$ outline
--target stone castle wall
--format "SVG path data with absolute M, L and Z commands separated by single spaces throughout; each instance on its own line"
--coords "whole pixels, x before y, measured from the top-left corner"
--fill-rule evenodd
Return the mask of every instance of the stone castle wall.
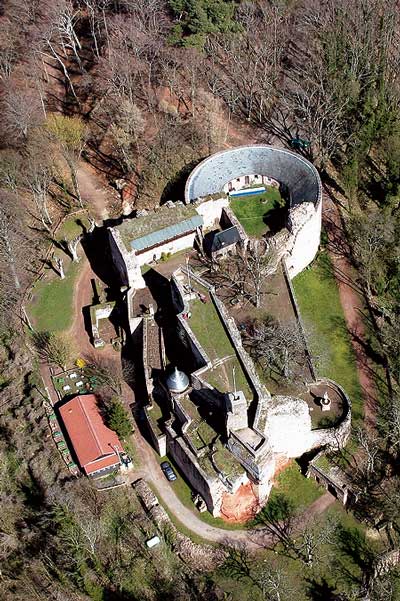
M 182 438 L 175 437 L 173 430 L 167 426 L 167 449 L 179 467 L 185 475 L 194 491 L 200 494 L 206 503 L 209 511 L 215 517 L 220 515 L 220 509 L 222 501 L 222 496 L 226 489 L 222 483 L 217 477 L 213 478 L 209 477 L 200 466 L 196 457 L 191 451 Z

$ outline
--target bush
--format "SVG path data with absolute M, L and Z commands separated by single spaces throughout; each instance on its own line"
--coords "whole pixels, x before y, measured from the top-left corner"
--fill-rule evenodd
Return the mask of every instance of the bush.
M 114 398 L 111 401 L 107 411 L 107 423 L 110 428 L 116 432 L 121 439 L 125 439 L 131 435 L 132 431 L 132 426 L 126 411 L 123 405 L 119 399 Z

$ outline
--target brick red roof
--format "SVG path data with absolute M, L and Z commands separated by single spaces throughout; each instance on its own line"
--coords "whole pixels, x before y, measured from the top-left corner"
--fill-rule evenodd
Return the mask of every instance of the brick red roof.
M 95 394 L 88 395 L 78 395 L 60 407 L 60 413 L 80 466 L 88 475 L 96 471 L 119 463 L 119 459 L 115 449 L 121 452 L 123 448 L 116 433 L 107 427 L 104 423 Z

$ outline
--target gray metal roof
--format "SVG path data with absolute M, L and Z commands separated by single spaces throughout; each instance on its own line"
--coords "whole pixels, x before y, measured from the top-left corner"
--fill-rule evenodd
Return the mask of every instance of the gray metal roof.
M 227 229 L 216 233 L 213 239 L 211 250 L 213 252 L 220 250 L 225 247 L 230 246 L 240 241 L 240 237 L 237 227 L 233 226 Z
M 288 188 L 290 196 L 290 202 L 292 206 L 308 201 L 317 204 L 321 198 L 322 192 L 320 177 L 315 167 L 308 161 L 298 154 L 287 150 L 264 145 L 240 146 L 239 147 L 217 153 L 202 161 L 192 172 L 187 181 L 185 192 L 185 202 L 189 203 L 197 198 L 221 192 L 226 183 L 238 177 L 255 174 L 269 176 Z
M 175 370 L 169 375 L 167 379 L 167 383 L 168 389 L 172 392 L 179 393 L 183 392 L 188 388 L 189 384 L 189 379 L 187 375 L 176 367 L 175 366 Z
M 195 230 L 203 224 L 203 217 L 199 214 L 174 224 L 155 231 L 131 241 L 131 247 L 136 251 L 141 251 L 152 247 L 190 232 Z

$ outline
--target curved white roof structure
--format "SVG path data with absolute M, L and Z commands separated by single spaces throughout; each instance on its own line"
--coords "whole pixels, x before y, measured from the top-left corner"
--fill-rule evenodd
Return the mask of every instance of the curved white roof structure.
M 308 161 L 296 153 L 287 150 L 264 145 L 251 145 L 238 147 L 214 154 L 202 161 L 192 172 L 187 181 L 185 189 L 185 202 L 189 203 L 200 197 L 221 192 L 225 184 L 235 178 L 252 174 L 264 175 L 274 179 L 288 188 L 290 207 L 306 202 L 313 202 L 316 206 L 321 199 L 322 191 L 320 177 L 315 167 Z

